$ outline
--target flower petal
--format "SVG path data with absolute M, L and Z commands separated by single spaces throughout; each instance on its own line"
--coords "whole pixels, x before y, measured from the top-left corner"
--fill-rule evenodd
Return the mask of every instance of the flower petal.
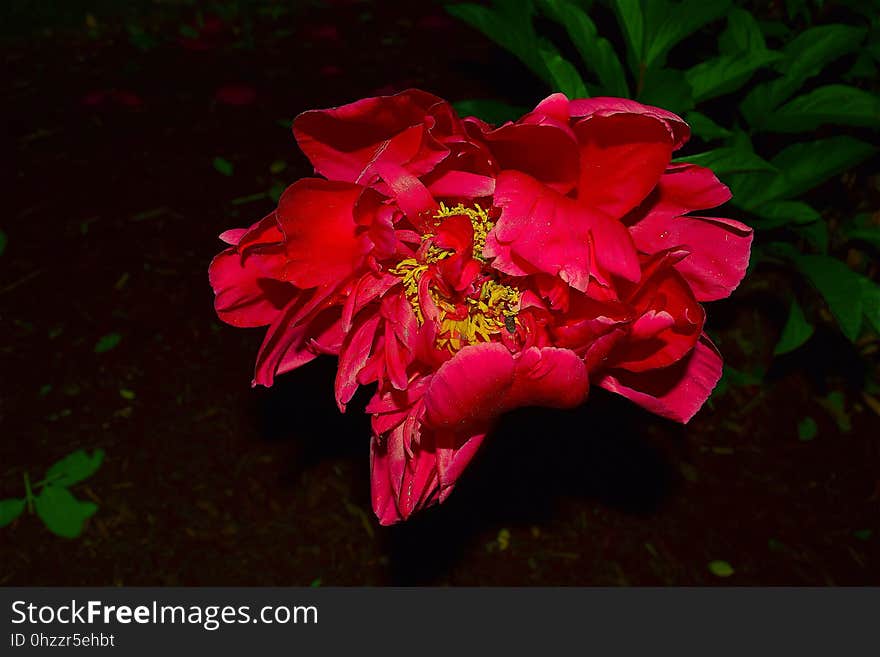
M 571 100 L 569 110 L 572 118 L 606 117 L 621 114 L 636 114 L 656 119 L 664 124 L 672 139 L 674 151 L 678 149 L 690 138 L 690 128 L 684 120 L 672 112 L 627 99 L 611 97 L 595 97 L 591 98 Z
M 209 280 L 215 294 L 215 309 L 221 320 L 234 326 L 243 327 L 253 327 L 269 325 L 298 292 L 291 284 L 280 280 L 285 260 L 279 246 L 283 237 L 278 229 L 273 213 L 248 229 L 232 229 L 221 234 L 233 247 L 222 252 L 213 259 L 209 267 Z
M 579 200 L 614 218 L 621 218 L 644 200 L 657 184 L 670 161 L 674 139 L 663 122 L 643 114 L 615 114 L 610 116 L 597 116 L 582 120 L 574 125 L 580 148 L 580 177 L 577 194 Z
M 429 130 L 435 121 L 430 117 L 431 107 L 448 104 L 442 99 L 422 91 L 411 89 L 395 95 L 362 99 L 353 103 L 330 109 L 306 111 L 294 120 L 293 131 L 300 147 L 312 163 L 318 173 L 330 179 L 352 182 L 359 181 L 368 165 L 380 161 L 406 167 L 417 176 L 426 173 L 448 155 L 448 150 L 430 137 Z
M 591 246 L 595 245 L 594 257 L 602 267 L 629 280 L 638 280 L 640 272 L 635 248 L 625 226 L 618 221 L 556 192 L 528 175 L 513 170 L 501 173 L 496 183 L 495 204 L 502 209 L 501 217 L 487 239 L 484 254 L 495 259 L 492 264 L 495 268 L 508 274 L 521 276 L 543 272 L 558 276 L 574 288 L 585 292 L 591 272 Z
M 689 356 L 670 367 L 637 373 L 617 371 L 605 375 L 598 380 L 599 386 L 626 397 L 646 409 L 660 416 L 686 424 L 697 412 L 708 398 L 721 376 L 722 362 L 720 355 L 709 339 L 703 335 Z
M 585 400 L 588 389 L 588 379 L 584 363 L 571 350 L 533 347 L 514 357 L 503 345 L 496 343 L 485 343 L 466 347 L 440 367 L 428 385 L 424 398 L 426 422 L 430 427 L 458 432 L 482 428 L 502 413 L 520 406 L 539 405 L 561 408 L 576 406 Z
M 286 258 L 282 278 L 304 289 L 318 286 L 337 285 L 353 275 L 364 261 L 370 244 L 359 229 L 354 217 L 355 206 L 363 191 L 363 187 L 349 183 L 328 181 L 311 178 L 297 181 L 282 194 L 276 215 L 279 225 L 284 234 Z

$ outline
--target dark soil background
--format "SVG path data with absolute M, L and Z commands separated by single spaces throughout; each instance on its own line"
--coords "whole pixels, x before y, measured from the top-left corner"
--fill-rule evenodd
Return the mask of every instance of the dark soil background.
M 175 3 L 89 3 L 10 3 L 3 24 L 3 114 L 8 136 L 2 228 L 9 240 L 0 260 L 0 498 L 21 495 L 23 471 L 39 476 L 50 463 L 77 448 L 105 448 L 106 462 L 76 493 L 101 505 L 80 539 L 58 539 L 28 514 L 0 532 L 0 585 L 569 585 L 843 585 L 880 584 L 880 406 L 860 388 L 869 362 L 832 329 L 820 330 L 803 350 L 775 360 L 770 357 L 787 309 L 771 292 L 784 272 L 758 271 L 728 301 L 709 305 L 710 328 L 727 359 L 739 368 L 770 368 L 764 384 L 728 388 L 685 428 L 652 416 L 599 390 L 584 408 L 567 412 L 525 409 L 505 417 L 448 502 L 392 529 L 379 527 L 369 506 L 368 419 L 361 411 L 365 396 L 343 417 L 332 402 L 333 359 L 320 359 L 266 389 L 250 389 L 251 368 L 263 331 L 228 328 L 215 318 L 206 271 L 224 229 L 248 225 L 273 209 L 272 192 L 311 172 L 288 128 L 293 115 L 415 85 L 452 100 L 490 96 L 529 106 L 544 92 L 520 65 L 473 31 L 450 20 L 435 4 L 408 2 L 242 3 L 236 16 L 217 16 Z M 877 174 L 868 165 L 822 188 L 826 205 L 846 211 L 877 197 Z M 797 425 L 809 416 L 820 428 L 814 440 L 799 440 Z M 96 354 L 97 340 L 112 332 L 123 338 L 114 349 Z M 707 568 L 715 560 L 728 561 L 735 573 L 723 580 Z M 218 156 L 233 165 L 229 176 L 211 164 Z

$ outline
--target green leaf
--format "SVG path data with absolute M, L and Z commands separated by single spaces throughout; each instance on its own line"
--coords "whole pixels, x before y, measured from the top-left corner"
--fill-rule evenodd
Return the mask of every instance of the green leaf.
M 234 169 L 233 164 L 227 160 L 223 158 L 218 156 L 213 159 L 213 166 L 215 170 L 223 175 L 228 177 L 233 175 Z
M 851 341 L 855 341 L 858 336 L 862 321 L 863 304 L 860 292 L 862 288 L 861 277 L 844 263 L 834 258 L 823 255 L 800 255 L 794 261 L 796 266 L 821 294 L 845 336 Z
M 0 230 L 0 256 L 5 252 L 8 241 L 8 238 L 6 234 L 3 230 Z
M 721 560 L 715 560 L 708 563 L 708 568 L 713 575 L 724 578 L 729 577 L 735 573 L 734 569 L 728 562 Z
M 780 58 L 780 54 L 769 50 L 759 50 L 731 55 L 721 55 L 698 64 L 686 72 L 687 79 L 692 88 L 695 101 L 699 103 L 735 91 L 747 83 L 754 73 L 759 69 L 772 63 Z
M 761 128 L 768 131 L 785 133 L 810 131 L 824 124 L 830 124 L 880 128 L 880 97 L 857 88 L 845 85 L 833 84 L 818 88 L 810 93 L 797 97 L 776 110 L 762 121 Z
M 877 77 L 878 69 L 873 57 L 866 51 L 859 54 L 855 62 L 848 72 L 844 74 L 843 78 L 848 81 L 863 79 L 872 80 Z
M 840 431 L 844 433 L 849 433 L 852 429 L 851 415 L 846 409 L 846 399 L 843 393 L 839 389 L 829 393 L 826 397 L 818 399 L 819 404 L 831 415 Z
M 762 20 L 758 22 L 762 33 L 766 37 L 782 39 L 787 40 L 791 34 L 791 28 L 782 21 Z
M 768 201 L 798 196 L 822 183 L 828 179 L 849 169 L 871 156 L 877 150 L 872 145 L 847 136 L 829 138 L 794 144 L 782 150 L 771 162 L 779 170 L 779 174 L 771 181 L 751 174 L 749 178 L 727 181 L 735 190 L 734 204 L 751 210 Z
M 794 231 L 803 237 L 814 249 L 823 254 L 827 253 L 829 244 L 829 233 L 827 224 L 823 221 L 818 221 L 810 223 L 799 224 L 792 227 Z
M 722 147 L 698 154 L 682 156 L 675 158 L 674 162 L 685 162 L 711 168 L 716 175 L 760 171 L 777 172 L 774 166 L 754 153 L 741 147 Z
M 279 182 L 275 182 L 271 187 L 267 193 L 269 197 L 274 203 L 278 203 L 279 200 L 286 188 L 284 184 Z
M 766 44 L 759 25 L 750 12 L 735 7 L 729 10 L 727 27 L 719 37 L 719 52 L 729 55 L 753 51 L 762 51 L 766 49 Z
M 857 240 L 869 243 L 878 248 L 880 248 L 880 226 L 875 227 L 853 228 L 845 232 L 846 237 L 851 240 Z
M 842 230 L 844 237 L 848 240 L 862 241 L 880 249 L 880 224 L 874 222 L 873 216 L 869 213 L 861 213 L 845 224 Z
M 689 84 L 683 71 L 666 68 L 651 70 L 645 71 L 642 90 L 639 96 L 639 101 L 652 105 L 662 107 L 676 113 L 681 114 L 691 109 L 694 105 L 694 101 Z
M 45 480 L 52 485 L 60 487 L 68 487 L 86 479 L 98 470 L 104 459 L 105 453 L 103 449 L 95 449 L 90 456 L 85 450 L 77 450 L 58 461 L 49 468 L 45 475 Z
M 865 28 L 839 24 L 828 24 L 809 28 L 800 33 L 783 48 L 784 57 L 775 68 L 789 79 L 804 81 L 816 75 L 831 62 L 845 54 L 858 50 L 866 33 Z
M 544 12 L 565 28 L 569 37 L 579 53 L 585 66 L 597 76 L 603 95 L 625 97 L 629 96 L 625 73 L 611 43 L 599 35 L 596 26 L 585 11 L 568 0 L 542 0 L 541 5 Z
M 801 33 L 785 46 L 782 59 L 778 61 L 776 67 L 781 76 L 775 80 L 756 86 L 747 96 L 740 106 L 741 111 L 751 126 L 759 127 L 770 117 L 773 110 L 792 96 L 803 84 L 806 80 L 820 72 L 825 66 L 841 56 L 858 49 L 866 33 L 865 29 L 839 24 L 831 24 L 809 28 Z
M 562 92 L 571 99 L 589 97 L 586 86 L 576 68 L 553 47 L 546 46 L 539 51 L 546 68 L 549 72 L 554 90 Z
M 720 138 L 729 137 L 732 133 L 716 123 L 704 114 L 694 111 L 690 111 L 685 117 L 686 122 L 690 125 L 692 133 L 705 141 L 709 141 Z
M 707 24 L 722 17 L 726 14 L 730 4 L 729 0 L 684 0 L 673 5 L 670 11 L 665 12 L 664 20 L 656 30 L 652 30 L 650 39 L 646 46 L 644 61 L 647 68 L 664 65 L 667 54 L 675 45 Z
M 101 337 L 95 345 L 94 350 L 95 353 L 104 353 L 113 349 L 120 343 L 122 336 L 117 333 L 110 333 Z
M 638 75 L 640 67 L 643 67 L 644 37 L 644 17 L 640 0 L 612 0 L 612 7 L 614 11 L 619 25 L 624 35 L 630 57 L 630 64 L 634 74 Z
M 52 533 L 65 538 L 75 538 L 82 533 L 85 521 L 95 513 L 98 507 L 94 503 L 78 501 L 67 489 L 50 485 L 46 485 L 34 501 L 37 514 Z
M 189 39 L 195 39 L 199 37 L 199 32 L 189 25 L 184 24 L 179 27 L 179 33 L 183 36 Z
M 158 45 L 158 41 L 139 26 L 131 24 L 126 26 L 129 37 L 129 41 L 134 47 L 143 52 L 147 52 L 153 49 Z
M 774 355 L 781 355 L 792 351 L 798 348 L 808 341 L 813 334 L 815 329 L 807 320 L 802 309 L 796 300 L 792 300 L 787 321 L 784 327 L 779 340 L 774 349 Z
M 822 220 L 821 215 L 809 205 L 800 201 L 771 201 L 751 210 L 761 219 L 752 222 L 754 227 L 761 230 L 767 230 L 793 224 L 807 224 Z
M 878 334 L 880 334 L 880 287 L 866 277 L 860 275 L 861 299 L 865 316 L 873 329 Z
M 814 419 L 810 417 L 804 417 L 798 424 L 797 428 L 799 440 L 803 442 L 811 441 L 818 435 L 818 426 Z
M 12 498 L 10 499 L 0 500 L 0 528 L 10 524 L 21 515 L 25 507 L 25 499 L 18 499 Z
M 513 120 L 527 112 L 526 108 L 511 105 L 502 101 L 487 99 L 469 99 L 453 103 L 453 107 L 461 117 L 474 116 L 492 124 L 500 124 Z
M 533 5 L 529 0 L 520 0 L 516 2 L 509 0 L 496 0 L 492 9 L 480 5 L 468 3 L 445 6 L 447 12 L 481 32 L 490 39 L 516 56 L 536 75 L 549 84 L 554 83 L 544 64 L 539 49 L 538 38 L 532 25 Z

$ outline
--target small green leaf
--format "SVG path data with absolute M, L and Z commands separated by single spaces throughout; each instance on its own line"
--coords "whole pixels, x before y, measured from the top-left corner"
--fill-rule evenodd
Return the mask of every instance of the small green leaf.
M 36 512 L 50 531 L 59 536 L 67 538 L 75 538 L 82 533 L 85 521 L 95 513 L 98 507 L 94 503 L 77 500 L 67 489 L 50 485 L 46 485 L 35 499 Z
M 741 111 L 751 126 L 760 127 L 764 121 L 771 117 L 773 110 L 799 90 L 805 81 L 820 72 L 825 66 L 841 56 L 858 49 L 866 32 L 863 28 L 858 28 L 840 24 L 829 24 L 806 29 L 785 46 L 782 59 L 775 66 L 781 77 L 753 88 L 740 106 Z
M 25 507 L 25 499 L 18 499 L 12 498 L 10 499 L 0 500 L 0 528 L 10 524 L 21 515 Z
M 828 225 L 822 220 L 814 222 L 794 225 L 792 229 L 801 236 L 817 251 L 822 254 L 827 254 L 829 243 L 829 236 Z
M 623 68 L 610 42 L 599 35 L 595 25 L 586 12 L 569 0 L 541 0 L 542 10 L 566 29 L 569 37 L 581 56 L 584 65 L 596 75 L 599 81 L 602 95 L 628 97 L 629 93 Z
M 673 5 L 670 11 L 666 11 L 661 24 L 651 34 L 650 43 L 646 44 L 645 64 L 647 68 L 662 66 L 665 62 L 666 56 L 672 47 L 707 24 L 724 16 L 727 12 L 730 4 L 730 0 L 684 0 Z
M 644 36 L 645 29 L 644 22 L 644 17 L 641 0 L 612 0 L 612 6 L 619 25 L 625 37 L 629 53 L 630 64 L 634 73 L 638 73 L 638 67 L 643 66 Z
M 503 0 L 496 0 L 492 9 L 472 3 L 453 4 L 445 7 L 447 12 L 481 32 L 490 39 L 516 56 L 536 75 L 550 84 L 553 82 L 539 52 L 538 38 L 532 25 L 533 8 L 530 2 Z
M 719 577 L 726 578 L 734 574 L 734 569 L 728 562 L 721 560 L 715 560 L 708 563 L 708 568 L 711 573 Z
M 800 306 L 795 299 L 792 302 L 788 317 L 780 338 L 774 349 L 774 355 L 781 355 L 794 350 L 801 346 L 813 335 L 815 328 L 807 320 Z
M 83 450 L 78 450 L 70 454 L 53 464 L 46 472 L 45 479 L 48 483 L 60 487 L 67 487 L 86 479 L 98 470 L 104 459 L 105 453 L 103 449 L 97 449 L 90 455 Z
M 0 255 L 3 255 L 6 249 L 8 242 L 8 238 L 6 233 L 2 230 L 0 230 Z
M 818 433 L 818 426 L 814 419 L 810 417 L 806 417 L 799 421 L 797 428 L 798 434 L 798 439 L 803 442 L 808 442 L 814 440 Z
M 119 393 L 122 398 L 130 401 L 136 399 L 136 394 L 133 390 L 123 388 L 119 390 Z
M 280 160 L 276 160 L 271 163 L 270 168 L 270 173 L 276 175 L 280 173 L 286 169 L 287 165 L 286 161 Z
M 845 336 L 851 341 L 855 341 L 858 336 L 862 321 L 863 304 L 862 297 L 858 292 L 862 289 L 861 277 L 840 260 L 824 255 L 800 255 L 793 260 L 798 268 L 821 294 Z
M 129 37 L 129 41 L 134 47 L 142 52 L 147 52 L 153 49 L 158 45 L 158 41 L 139 26 L 131 24 L 126 26 Z
M 878 69 L 873 57 L 866 51 L 859 54 L 855 62 L 848 72 L 844 74 L 843 78 L 848 81 L 851 81 L 863 79 L 872 80 L 876 78 Z
M 814 209 L 804 202 L 798 201 L 771 201 L 752 210 L 760 219 L 756 221 L 752 220 L 752 225 L 760 230 L 768 230 L 792 224 L 807 224 L 822 220 L 822 216 Z
M 575 67 L 558 52 L 554 47 L 546 46 L 539 51 L 544 64 L 550 75 L 554 90 L 561 92 L 572 99 L 589 97 L 586 85 Z
M 729 137 L 732 133 L 716 123 L 706 115 L 695 111 L 687 112 L 685 119 L 690 126 L 692 133 L 705 141 Z
M 639 95 L 639 100 L 645 103 L 665 108 L 671 111 L 682 114 L 694 107 L 694 101 L 690 86 L 683 71 L 667 68 L 647 70 L 644 75 L 642 91 Z
M 862 529 L 853 531 L 853 535 L 857 538 L 861 540 L 866 541 L 870 539 L 873 534 L 872 529 Z
M 110 333 L 101 337 L 95 345 L 94 350 L 95 353 L 104 353 L 113 349 L 120 343 L 122 336 L 117 333 Z
M 700 165 L 711 169 L 717 175 L 762 171 L 776 172 L 776 168 L 772 164 L 750 151 L 740 147 L 723 147 L 697 154 L 682 156 L 673 161 L 678 162 L 683 162 Z
M 734 204 L 751 210 L 769 201 L 796 197 L 813 188 L 832 177 L 849 169 L 871 156 L 876 150 L 873 145 L 847 136 L 839 136 L 794 144 L 785 148 L 770 161 L 779 170 L 779 174 L 769 181 L 764 176 L 748 175 L 740 179 L 725 181 L 734 188 Z
M 763 130 L 786 133 L 811 131 L 823 124 L 828 124 L 880 128 L 880 97 L 857 88 L 845 85 L 833 84 L 820 87 L 807 94 L 797 97 L 776 110 L 762 121 L 760 126 Z
M 218 156 L 213 159 L 213 166 L 215 170 L 223 175 L 228 177 L 233 175 L 234 169 L 233 164 L 227 160 L 223 158 Z
M 827 24 L 806 29 L 785 46 L 783 51 L 785 56 L 775 68 L 787 77 L 801 82 L 820 73 L 825 66 L 845 54 L 858 50 L 866 33 L 864 28 L 840 24 Z
M 322 586 L 322 579 L 323 578 L 319 577 L 313 580 L 310 584 L 311 589 L 312 588 L 318 588 Z
M 757 70 L 778 60 L 780 55 L 774 51 L 766 50 L 758 50 L 732 55 L 721 55 L 698 64 L 686 72 L 687 79 L 692 88 L 694 99 L 699 103 L 737 90 L 745 84 Z
M 778 552 L 785 550 L 785 546 L 780 540 L 771 537 L 768 541 L 768 547 L 771 551 Z
M 870 244 L 877 248 L 880 248 L 880 226 L 864 226 L 862 227 L 855 227 L 847 229 L 844 233 L 846 238 L 850 240 L 862 241 Z
M 875 332 L 880 334 L 880 287 L 867 277 L 859 276 L 861 291 L 861 300 L 865 315 L 868 321 Z
M 719 49 L 722 54 L 730 55 L 754 51 L 762 51 L 766 49 L 766 44 L 759 25 L 750 12 L 743 9 L 735 7 L 729 10 L 727 27 L 719 37 Z
M 287 187 L 282 183 L 276 183 L 272 185 L 272 186 L 268 192 L 268 196 L 273 202 L 277 203 Z
M 835 421 L 839 430 L 844 433 L 849 433 L 852 429 L 852 424 L 850 414 L 846 409 L 845 396 L 841 391 L 833 391 L 825 397 L 818 400 L 820 405 L 828 411 Z
M 489 123 L 497 125 L 514 120 L 525 113 L 527 109 L 496 100 L 488 99 L 469 99 L 453 103 L 453 107 L 461 117 L 474 116 Z

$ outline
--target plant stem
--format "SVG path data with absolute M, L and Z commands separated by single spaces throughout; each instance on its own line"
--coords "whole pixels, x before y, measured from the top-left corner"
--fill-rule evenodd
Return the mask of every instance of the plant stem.
M 34 499 L 29 477 L 29 475 L 26 471 L 23 476 L 24 476 L 24 481 L 26 493 L 26 498 L 28 510 L 30 514 L 34 514 Z

